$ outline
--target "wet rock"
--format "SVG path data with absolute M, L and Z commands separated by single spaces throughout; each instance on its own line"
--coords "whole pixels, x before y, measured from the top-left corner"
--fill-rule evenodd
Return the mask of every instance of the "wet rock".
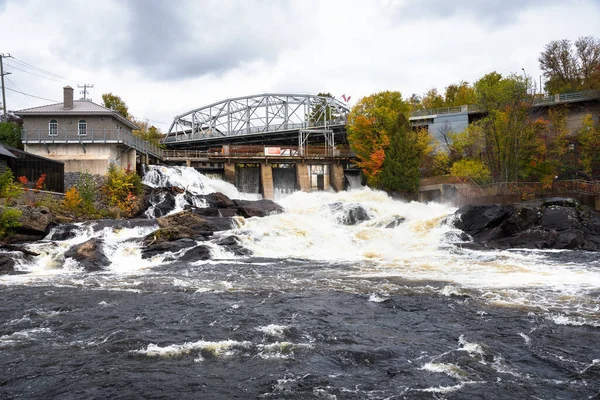
M 388 223 L 385 227 L 387 229 L 392 229 L 397 227 L 406 221 L 407 220 L 403 217 L 396 217 L 392 222 Z
M 166 228 L 181 227 L 190 229 L 194 231 L 211 231 L 212 229 L 211 225 L 205 217 L 196 214 L 188 211 L 181 212 L 158 218 L 156 220 L 158 224 L 161 228 Z
M 512 205 L 488 205 L 466 206 L 460 209 L 455 213 L 454 226 L 469 234 L 475 244 L 482 244 L 489 248 L 524 248 L 547 249 L 569 249 L 600 250 L 600 214 L 589 207 L 582 206 L 573 199 L 563 198 L 555 198 L 546 200 Z
M 162 240 L 151 242 L 145 247 L 142 250 L 142 259 L 150 258 L 168 252 L 176 252 L 189 247 L 196 245 L 196 241 L 191 238 L 181 238 L 172 241 Z
M 185 261 L 192 261 L 207 260 L 211 258 L 211 253 L 209 247 L 205 245 L 199 245 L 189 250 L 184 253 L 180 260 Z
M 216 217 L 221 216 L 220 214 L 220 210 L 216 208 L 212 208 L 208 207 L 204 208 L 190 205 L 186 205 L 184 208 L 185 211 L 189 211 L 201 216 L 207 216 Z M 235 210 L 233 210 L 234 212 L 234 216 L 235 214 Z
M 10 275 L 25 274 L 21 271 L 16 271 L 14 268 L 16 263 L 12 255 L 8 254 L 0 254 L 0 275 Z
M 504 205 L 468 205 L 458 209 L 455 214 L 459 217 L 455 221 L 455 226 L 471 235 L 479 232 L 485 229 L 493 228 L 499 225 L 512 212 L 512 207 Z
M 233 200 L 238 208 L 237 214 L 246 218 L 257 217 L 264 217 L 273 214 L 278 214 L 284 212 L 283 208 L 278 204 L 271 200 L 265 199 L 252 201 L 250 200 Z
M 225 208 L 236 208 L 240 207 L 236 203 L 236 201 L 232 200 L 227 196 L 219 192 L 214 192 L 216 193 L 211 193 L 207 195 L 202 196 L 207 203 L 209 207 L 220 208 L 218 209 Z
M 49 240 L 58 241 L 62 241 L 71 239 L 77 236 L 77 232 L 80 228 L 76 225 L 72 224 L 65 224 L 63 225 L 58 225 L 51 234 L 48 238 Z
M 572 229 L 573 227 L 581 225 L 579 221 L 578 213 L 577 209 L 570 207 L 554 206 L 554 205 L 545 209 L 541 218 L 540 223 L 543 226 L 549 229 L 555 229 L 561 231 L 561 230 Z
M 355 225 L 360 223 L 371 219 L 368 212 L 361 204 L 357 203 L 332 203 L 334 204 L 329 204 L 329 208 L 336 217 L 341 224 L 346 225 Z
M 83 226 L 90 226 L 94 232 L 98 232 L 104 230 L 105 228 L 109 228 L 113 230 L 117 230 L 126 228 L 130 229 L 140 227 L 152 227 L 156 226 L 156 222 L 154 220 L 144 219 L 100 219 L 102 220 L 87 221 Z
M 151 215 L 156 218 L 166 215 L 174 209 L 176 204 L 175 197 L 170 191 L 166 190 L 154 190 L 149 196 L 147 202 L 148 203 L 146 208 L 152 208 Z
M 239 244 L 239 240 L 236 236 L 232 235 L 231 235 L 224 237 L 220 238 L 216 241 L 214 242 L 218 245 L 223 246 L 228 246 L 235 245 Z
M 71 258 L 75 260 L 88 272 L 94 272 L 103 270 L 103 267 L 110 265 L 110 260 L 103 254 L 103 243 L 101 239 L 93 238 L 85 242 L 74 246 L 73 246 L 64 253 L 65 258 Z

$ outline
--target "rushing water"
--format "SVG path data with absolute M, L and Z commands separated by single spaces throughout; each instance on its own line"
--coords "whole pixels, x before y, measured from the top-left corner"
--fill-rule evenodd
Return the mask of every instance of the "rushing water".
M 139 239 L 157 228 L 153 224 L 132 228 L 94 228 L 94 224 L 79 224 L 77 237 L 64 241 L 46 240 L 27 246 L 41 255 L 30 261 L 19 260 L 19 269 L 27 274 L 0 277 L 0 398 L 86 398 L 294 399 L 509 398 L 597 398 L 600 394 L 600 260 L 596 253 L 565 251 L 471 251 L 451 245 L 460 240 L 460 233 L 446 224 L 454 209 L 445 205 L 395 202 L 383 193 L 363 188 L 340 193 L 295 193 L 281 199 L 285 214 L 237 220 L 238 226 L 221 236 L 236 235 L 253 256 L 238 257 L 209 241 L 214 259 L 196 262 L 166 261 L 167 255 L 142 260 Z M 220 191 L 233 198 L 245 196 L 221 181 L 207 179 L 191 169 L 162 169 L 145 177 L 146 184 L 183 187 L 198 194 Z M 64 261 L 65 250 L 92 237 L 103 237 L 111 265 L 101 273 L 86 273 L 72 260 Z M 368 212 L 370 220 L 347 226 L 347 211 L 360 205 Z

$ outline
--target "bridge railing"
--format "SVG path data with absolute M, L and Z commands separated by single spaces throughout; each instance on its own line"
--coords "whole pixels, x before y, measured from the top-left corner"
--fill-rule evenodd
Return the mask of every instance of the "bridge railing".
M 600 181 L 570 180 L 562 180 L 560 181 L 554 181 L 551 186 L 544 185 L 542 182 L 508 182 L 483 185 L 479 187 L 465 186 L 458 188 L 458 197 L 465 197 L 488 196 L 503 195 L 519 195 L 523 199 L 533 198 L 537 196 L 543 196 L 573 193 L 580 193 L 592 195 L 600 195 Z
M 594 90 L 576 92 L 536 97 L 533 100 L 532 105 L 533 107 L 540 106 L 573 102 L 600 99 L 600 91 Z M 480 112 L 483 110 L 477 105 L 467 105 L 420 110 L 413 111 L 409 117 L 413 118 L 465 112 Z
M 51 131 L 47 129 L 30 130 L 22 129 L 21 140 L 24 144 L 36 144 L 40 143 L 47 144 L 69 144 L 73 143 L 86 144 L 97 144 L 114 143 L 123 144 L 145 154 L 149 154 L 156 157 L 161 158 L 163 150 L 159 147 L 124 130 L 120 129 L 99 129 L 87 128 L 84 135 L 77 129 L 70 129 L 65 128 Z
M 339 146 L 334 149 L 324 146 L 308 146 L 304 147 L 294 146 L 275 146 L 253 145 L 235 145 L 228 148 L 204 150 L 163 150 L 163 160 L 182 159 L 206 159 L 249 158 L 260 158 L 262 159 L 270 157 L 284 158 L 288 157 L 315 158 L 349 158 L 355 156 L 347 146 Z

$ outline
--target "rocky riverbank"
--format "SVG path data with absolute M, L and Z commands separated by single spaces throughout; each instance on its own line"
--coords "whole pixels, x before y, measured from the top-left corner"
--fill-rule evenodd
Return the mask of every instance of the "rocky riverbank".
M 579 204 L 576 200 L 569 198 L 552 198 L 530 202 L 507 205 L 466 205 L 455 212 L 454 226 L 469 235 L 471 242 L 459 244 L 460 246 L 481 249 L 528 248 L 535 249 L 576 249 L 592 251 L 600 251 L 600 214 L 589 207 Z

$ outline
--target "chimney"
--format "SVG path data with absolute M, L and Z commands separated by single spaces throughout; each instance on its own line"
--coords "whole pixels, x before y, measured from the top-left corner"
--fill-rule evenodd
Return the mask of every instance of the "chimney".
M 66 86 L 62 89 L 64 89 L 64 101 L 63 105 L 64 109 L 73 109 L 73 94 L 74 90 L 71 86 Z

